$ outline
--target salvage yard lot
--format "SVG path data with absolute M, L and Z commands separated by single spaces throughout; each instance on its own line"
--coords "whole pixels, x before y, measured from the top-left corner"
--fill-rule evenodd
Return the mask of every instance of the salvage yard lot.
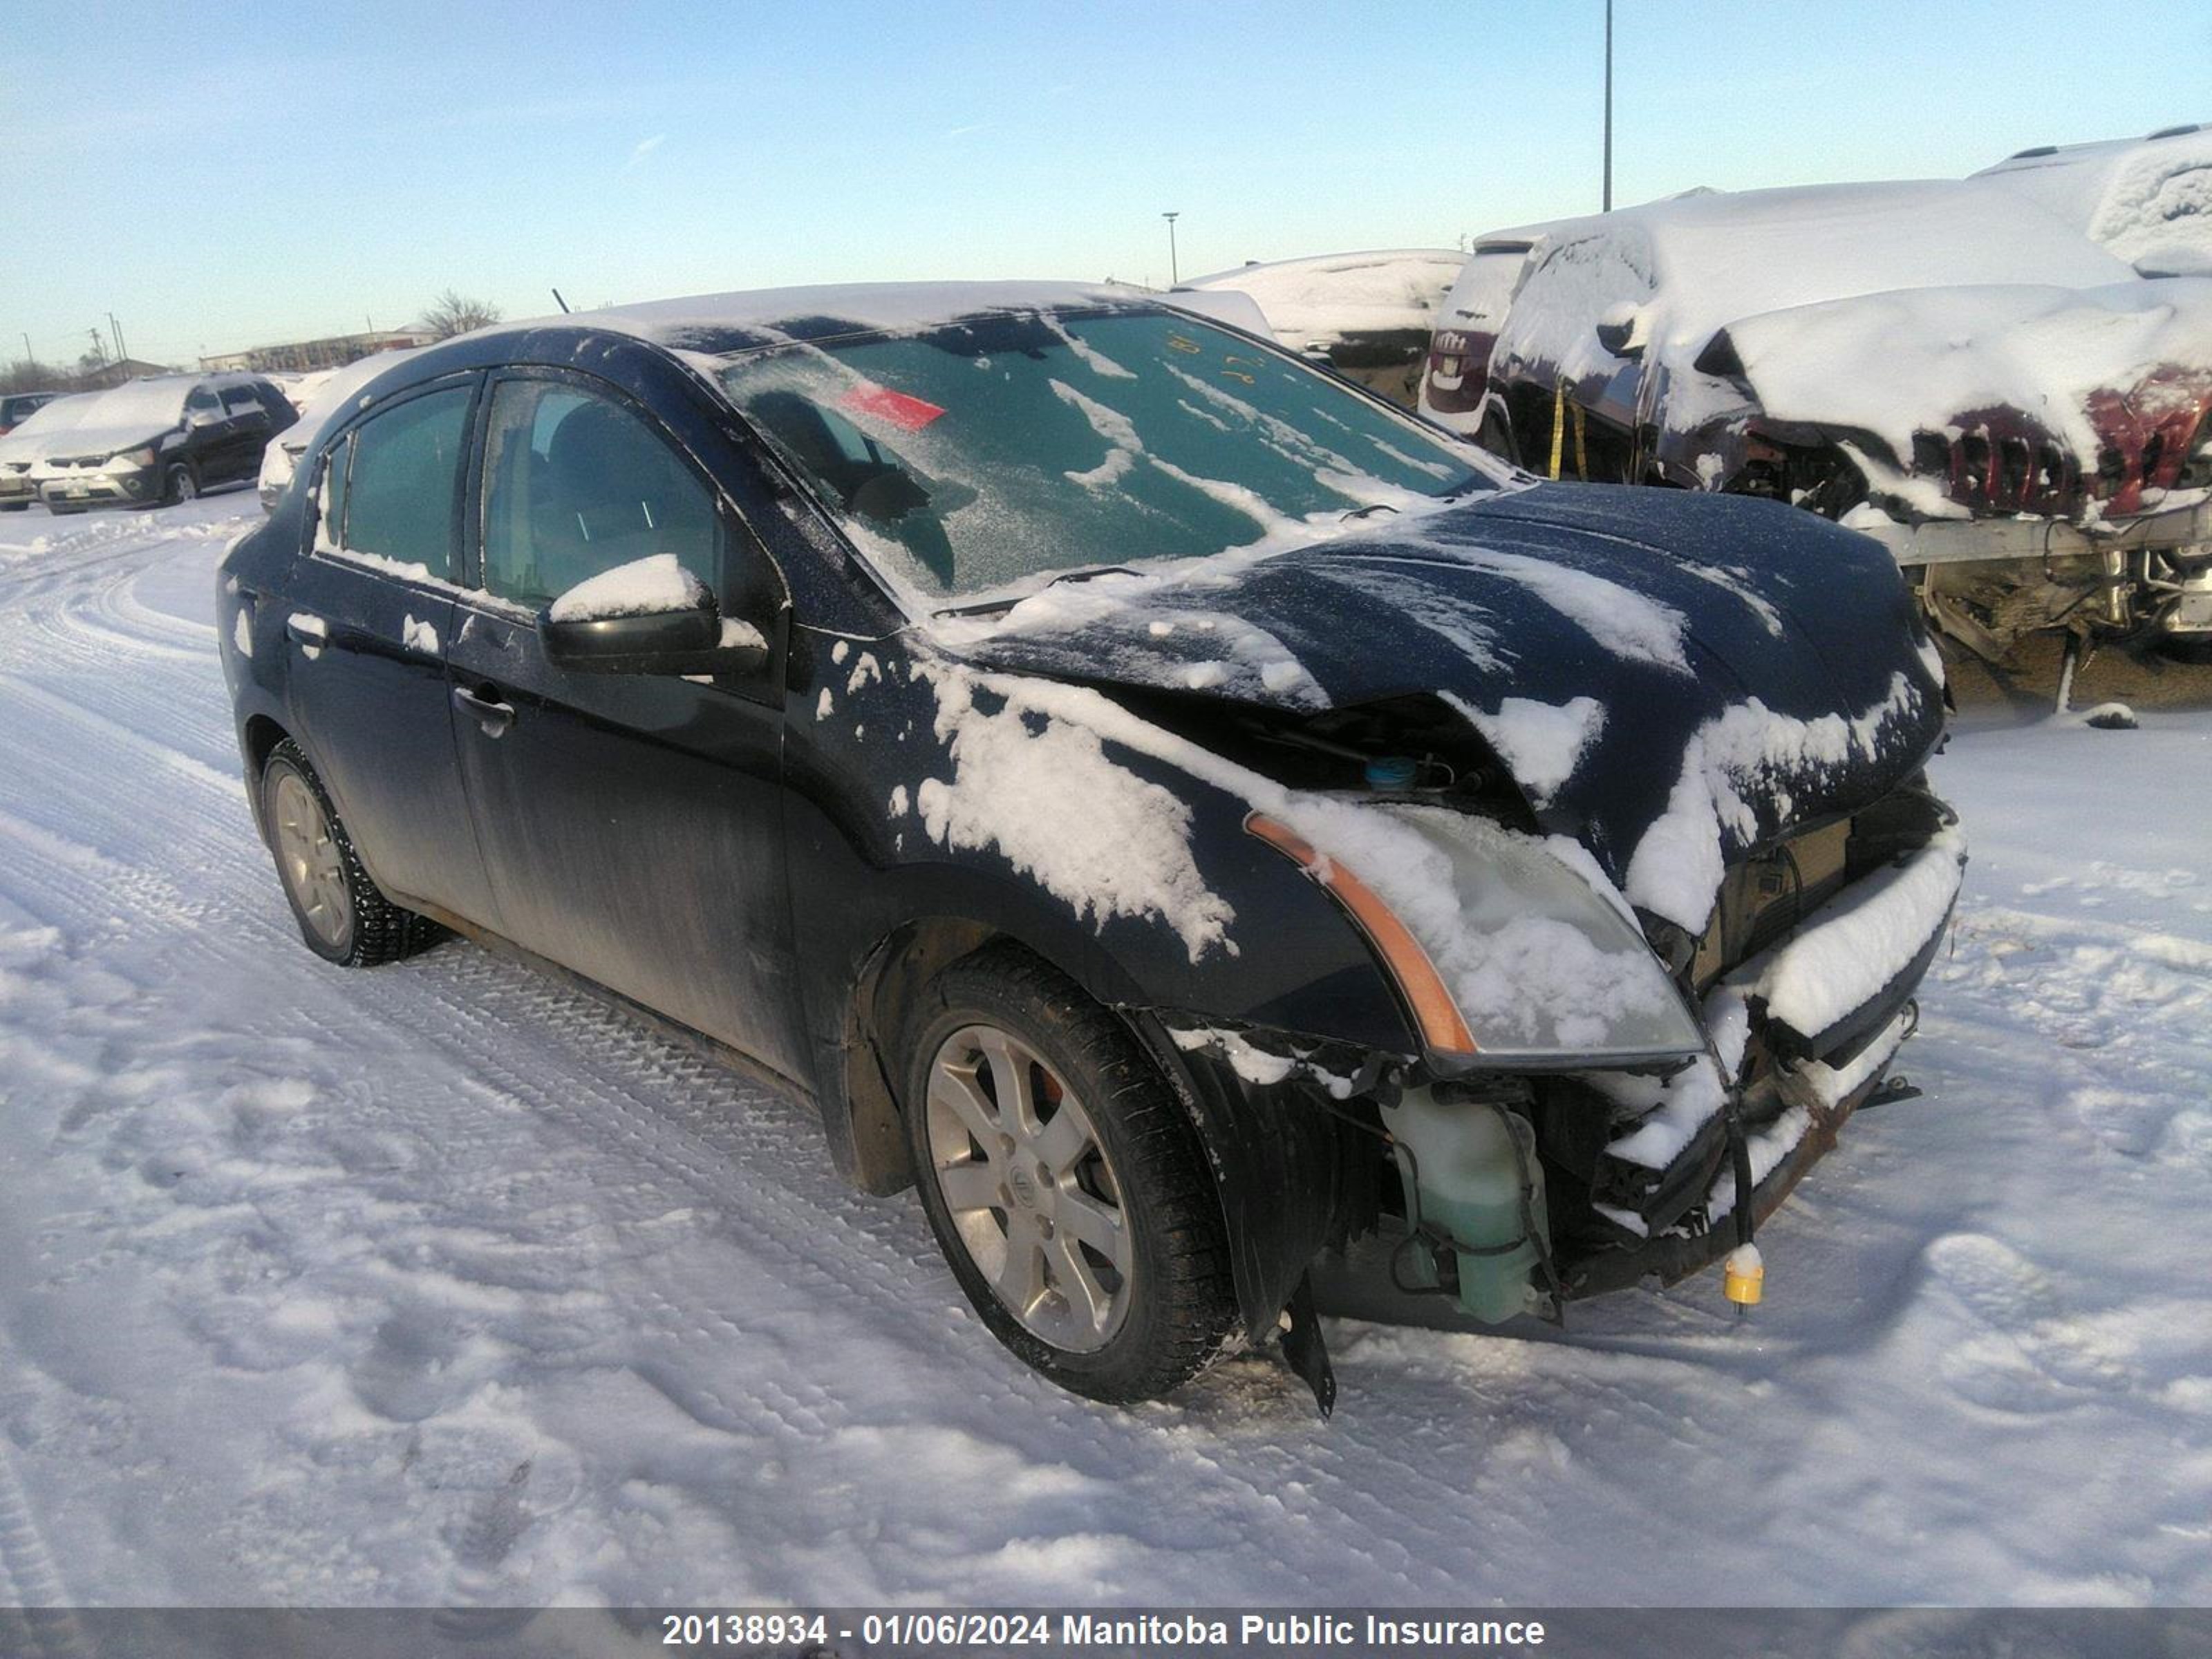
M 457 943 L 399 966 L 349 975 L 307 955 L 250 827 L 210 620 L 215 561 L 259 509 L 239 494 L 149 516 L 0 523 L 0 1252 L 18 1268 L 0 1282 L 0 1602 L 2198 1602 L 2212 1598 L 2212 873 L 2204 869 L 2212 719 L 2206 698 L 2162 699 L 2136 732 L 2100 732 L 1971 705 L 1937 773 L 1976 849 L 1953 947 L 1929 978 L 1922 1030 L 1900 1062 L 1927 1097 L 1868 1114 L 1765 1231 L 1769 1303 L 1738 1324 L 1711 1277 L 1572 1309 L 1568 1332 L 1481 1339 L 1333 1323 L 1342 1402 L 1331 1424 L 1272 1360 L 1234 1361 L 1165 1405 L 1119 1413 L 1059 1393 L 979 1335 L 910 1197 L 872 1200 L 840 1186 L 809 1111 L 708 1067 L 584 996 Z

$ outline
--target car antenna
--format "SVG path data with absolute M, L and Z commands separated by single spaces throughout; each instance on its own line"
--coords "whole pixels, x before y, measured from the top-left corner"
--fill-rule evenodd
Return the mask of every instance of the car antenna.
M 571 309 L 556 288 L 551 289 L 552 295 L 563 314 L 569 314 Z

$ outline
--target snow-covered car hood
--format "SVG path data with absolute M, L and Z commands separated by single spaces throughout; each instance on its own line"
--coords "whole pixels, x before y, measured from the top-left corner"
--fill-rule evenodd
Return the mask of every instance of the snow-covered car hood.
M 74 426 L 62 426 L 46 429 L 17 430 L 0 437 L 0 462 L 33 462 L 56 453 L 73 454 L 78 453 L 75 447 L 82 431 Z
M 1694 931 L 1701 927 L 1726 860 L 1787 830 L 1855 811 L 1914 775 L 1942 731 L 1941 671 L 1893 561 L 1874 541 L 1774 503 L 1620 488 L 1544 486 L 1260 556 L 1228 555 L 1155 574 L 1109 575 L 1044 589 L 986 626 L 946 629 L 947 648 L 978 665 L 1088 683 L 1199 695 L 1296 714 L 1431 694 L 1454 706 L 1500 757 L 1546 830 L 1580 840 L 1633 902 Z
M 152 442 L 178 430 L 176 422 L 148 422 L 97 428 L 76 427 L 58 434 L 40 450 L 40 456 L 103 457 Z
M 2106 445 L 2128 442 L 2119 426 L 2154 426 L 2179 413 L 2187 415 L 2177 442 L 2185 447 L 2212 382 L 2212 278 L 2137 279 L 2087 290 L 2038 285 L 1929 288 L 1827 301 L 1739 319 L 1725 330 L 1745 380 L 1769 419 L 1847 428 L 1879 436 L 1899 461 L 1911 458 L 1916 432 L 1944 433 L 1989 410 L 2010 410 L 2035 422 L 2090 468 Z

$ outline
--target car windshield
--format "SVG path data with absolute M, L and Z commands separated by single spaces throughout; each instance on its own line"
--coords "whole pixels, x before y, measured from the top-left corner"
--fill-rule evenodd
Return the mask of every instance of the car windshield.
M 897 580 L 933 599 L 974 595 L 1060 571 L 1199 557 L 1462 492 L 1492 483 L 1466 450 L 1298 363 L 1189 317 L 1147 311 L 989 316 L 920 335 L 872 337 L 771 349 L 726 365 L 720 376 L 731 398 L 804 476 L 852 537 Z

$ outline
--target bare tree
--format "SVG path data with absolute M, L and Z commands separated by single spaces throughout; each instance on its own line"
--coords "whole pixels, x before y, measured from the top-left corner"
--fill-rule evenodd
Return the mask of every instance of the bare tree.
M 69 368 L 46 364 L 33 359 L 20 359 L 0 369 L 0 393 L 61 389 L 73 383 L 75 373 Z
M 421 327 L 439 340 L 499 322 L 504 314 L 500 307 L 493 303 L 464 296 L 450 288 L 440 295 L 421 318 Z

